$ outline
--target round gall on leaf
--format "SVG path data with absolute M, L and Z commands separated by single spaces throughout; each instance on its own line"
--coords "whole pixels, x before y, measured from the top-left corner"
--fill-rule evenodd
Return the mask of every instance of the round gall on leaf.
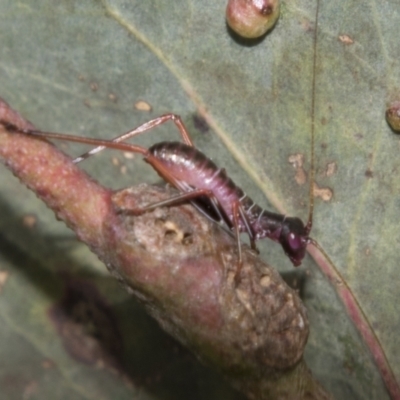
M 226 11 L 226 19 L 229 26 L 235 33 L 245 38 L 254 39 L 264 35 L 267 31 L 271 29 L 277 20 L 279 15 L 279 0 L 229 0 Z
M 386 111 L 386 119 L 389 125 L 392 129 L 394 131 L 397 133 L 400 133 L 400 101 L 396 101 L 389 105 L 389 106 Z

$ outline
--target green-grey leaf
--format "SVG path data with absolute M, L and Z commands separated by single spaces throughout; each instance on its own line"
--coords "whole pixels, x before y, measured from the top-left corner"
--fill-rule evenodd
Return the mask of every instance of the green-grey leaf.
M 182 115 L 198 147 L 229 171 L 232 178 L 263 206 L 307 219 L 309 182 L 297 185 L 293 166 L 287 161 L 292 154 L 304 154 L 306 173 L 309 169 L 315 16 L 316 1 L 287 1 L 282 4 L 281 17 L 273 31 L 258 46 L 247 46 L 233 40 L 225 27 L 223 2 L 134 0 L 37 2 L 0 0 L 0 96 L 41 129 L 110 138 L 167 111 Z M 176 346 L 155 327 L 109 277 L 100 263 L 38 200 L 2 167 L 1 171 L 0 212 L 1 249 L 0 270 L 5 280 L 0 293 L 0 399 L 20 398 L 26 392 L 33 398 L 70 399 L 240 398 L 179 349 L 176 354 L 159 345 Z M 331 201 L 316 200 L 312 237 L 320 243 L 348 284 L 380 342 L 395 376 L 400 380 L 399 261 L 400 215 L 399 140 L 385 123 L 386 103 L 400 94 L 400 44 L 398 37 L 400 6 L 398 2 L 362 3 L 352 0 L 337 2 L 321 0 L 316 55 L 315 131 L 316 135 L 316 180 L 319 186 L 334 192 Z M 310 314 L 311 331 L 306 358 L 315 375 L 339 398 L 366 399 L 389 398 L 375 363 L 331 285 L 310 259 L 301 267 L 306 273 L 302 290 Z M 50 314 L 53 305 L 62 298 L 65 285 L 60 270 L 92 283 L 111 306 L 124 340 L 124 378 L 108 369 L 84 365 L 65 350 Z M 81 165 L 105 185 L 117 188 L 141 182 L 158 182 L 158 176 L 137 157 L 132 160 L 109 150 Z M 293 267 L 277 245 L 267 241 L 260 244 L 262 257 L 283 271 L 291 271 Z M 179 138 L 174 126 L 165 126 L 137 140 L 146 146 L 158 141 Z M 137 101 L 146 101 L 153 109 L 149 112 L 135 109 Z M 83 148 L 62 143 L 66 150 L 78 155 Z M 211 131 L 195 122 L 200 114 L 212 127 Z M 28 224 L 27 215 L 35 216 L 35 226 Z

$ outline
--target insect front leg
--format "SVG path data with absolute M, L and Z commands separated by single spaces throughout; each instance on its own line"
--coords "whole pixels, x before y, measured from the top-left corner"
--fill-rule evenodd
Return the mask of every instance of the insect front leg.
M 247 215 L 243 206 L 239 200 L 234 203 L 232 207 L 233 223 L 235 234 L 237 240 L 238 254 L 238 265 L 235 274 L 235 284 L 237 285 L 240 283 L 241 277 L 240 277 L 243 264 L 241 243 L 240 238 L 240 219 L 244 225 L 245 230 L 249 237 L 251 249 L 259 253 L 255 243 L 255 238 L 254 233 Z
M 238 201 L 237 201 L 233 204 L 232 208 L 233 218 L 233 226 L 237 243 L 238 255 L 238 261 L 236 269 L 234 279 L 236 287 L 237 286 L 239 285 L 241 278 L 241 273 L 243 261 L 242 260 L 242 253 L 240 237 L 239 213 L 239 205 L 240 205 Z

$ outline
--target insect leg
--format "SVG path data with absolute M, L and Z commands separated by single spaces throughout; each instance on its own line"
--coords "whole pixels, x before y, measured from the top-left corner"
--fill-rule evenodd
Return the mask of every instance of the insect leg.
M 192 200 L 202 196 L 214 198 L 212 191 L 208 189 L 202 188 L 193 189 L 184 182 L 180 181 L 173 176 L 165 165 L 164 165 L 156 158 L 149 154 L 148 153 L 145 159 L 158 173 L 166 181 L 181 192 L 181 193 L 168 199 L 148 205 L 142 208 L 126 210 L 130 213 L 137 215 L 153 210 L 159 207 L 175 205 L 183 202 Z
M 148 212 L 160 207 L 171 206 L 179 204 L 196 198 L 202 196 L 209 196 L 213 193 L 206 189 L 194 189 L 193 191 L 178 194 L 169 198 L 146 206 L 142 208 L 139 208 L 126 210 L 129 214 L 138 215 Z
M 238 201 L 237 201 L 233 204 L 232 208 L 233 218 L 233 225 L 237 242 L 238 254 L 238 262 L 237 267 L 235 273 L 234 280 L 237 286 L 240 282 L 241 278 L 240 276 L 242 268 L 242 252 L 240 239 L 240 235 L 239 216 L 240 216 L 239 205 L 240 205 Z
M 219 203 L 217 199 L 210 190 L 209 199 L 210 205 L 215 213 L 215 214 L 218 219 L 213 218 L 206 210 L 202 205 L 195 201 L 191 201 L 191 204 L 204 216 L 208 219 L 219 224 L 223 227 L 227 228 L 227 232 L 232 233 L 228 227 L 230 226 L 230 221 L 227 215 L 223 211 L 219 205 Z M 173 185 L 174 187 L 178 189 L 182 192 L 189 192 L 193 190 L 193 187 L 186 183 L 187 182 L 177 180 Z
M 239 203 L 238 208 L 239 213 L 242 220 L 245 226 L 246 232 L 248 234 L 250 242 L 251 249 L 259 253 L 259 252 L 256 246 L 255 241 L 254 233 L 252 229 L 247 215 L 244 210 L 243 205 Z
M 118 136 L 111 140 L 116 143 L 127 140 L 133 137 L 150 130 L 170 120 L 174 122 L 177 127 L 182 138 L 184 143 L 188 145 L 193 146 L 193 142 L 187 130 L 182 121 L 181 117 L 175 114 L 169 113 L 156 118 L 147 122 L 132 130 Z M 95 154 L 103 150 L 104 150 L 105 146 L 98 146 L 76 158 L 72 161 L 75 163 L 78 163 Z
M 147 149 L 140 146 L 127 143 L 120 143 L 114 142 L 110 140 L 105 140 L 78 136 L 53 132 L 42 131 L 33 129 L 21 129 L 14 125 L 6 121 L 0 120 L 0 124 L 2 124 L 9 132 L 13 132 L 42 139 L 51 139 L 60 140 L 79 143 L 105 147 L 123 151 L 132 152 L 141 154 L 145 156 L 147 155 Z

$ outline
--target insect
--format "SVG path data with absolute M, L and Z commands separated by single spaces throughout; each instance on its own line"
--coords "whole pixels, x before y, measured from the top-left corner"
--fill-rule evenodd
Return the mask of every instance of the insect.
M 194 201 L 199 198 L 208 199 L 220 219 L 224 221 L 235 236 L 237 242 L 239 265 L 235 277 L 239 277 L 243 258 L 240 239 L 240 233 L 245 232 L 249 236 L 251 248 L 257 251 L 255 242 L 266 237 L 280 243 L 284 252 L 295 266 L 299 266 L 304 258 L 307 245 L 316 242 L 308 236 L 312 227 L 313 199 L 310 197 L 310 211 L 308 221 L 305 225 L 298 217 L 290 217 L 265 210 L 258 205 L 238 186 L 229 178 L 225 170 L 217 167 L 215 163 L 194 146 L 193 142 L 180 117 L 174 114 L 170 113 L 151 120 L 130 131 L 118 136 L 111 140 L 104 140 L 36 130 L 22 130 L 6 122 L 2 122 L 8 130 L 46 139 L 55 139 L 93 145 L 97 146 L 74 160 L 74 164 L 80 162 L 106 148 L 114 149 L 142 154 L 145 162 L 149 163 L 163 179 L 180 191 L 178 195 L 166 200 L 149 205 L 144 208 L 129 210 L 129 214 L 138 215 L 159 207 L 175 205 L 187 201 Z M 127 140 L 167 122 L 174 122 L 182 138 L 182 142 L 172 142 L 166 141 L 155 144 L 148 148 L 124 142 Z

